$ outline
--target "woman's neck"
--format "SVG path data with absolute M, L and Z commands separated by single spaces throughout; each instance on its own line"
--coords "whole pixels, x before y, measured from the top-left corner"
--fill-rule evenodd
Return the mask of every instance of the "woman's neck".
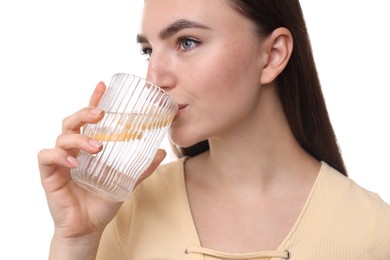
M 233 129 L 231 129 L 220 135 L 209 139 L 210 150 L 209 151 L 194 158 L 193 163 L 188 162 L 190 166 L 200 172 L 200 176 L 204 174 L 208 175 L 207 179 L 224 186 L 230 186 L 239 187 L 240 184 L 247 189 L 252 186 L 259 190 L 266 190 L 273 187 L 278 188 L 274 183 L 283 183 L 287 182 L 291 183 L 298 182 L 303 178 L 307 178 L 307 175 L 315 175 L 318 171 L 321 164 L 305 151 L 296 140 L 292 133 L 284 113 L 275 89 L 270 86 L 265 86 L 259 102 L 258 107 L 252 116 Z

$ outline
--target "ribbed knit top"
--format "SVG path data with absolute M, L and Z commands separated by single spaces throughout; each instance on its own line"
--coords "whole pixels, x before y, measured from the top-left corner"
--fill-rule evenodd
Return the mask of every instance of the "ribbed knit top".
M 114 220 L 107 226 L 100 243 L 97 259 L 102 260 L 120 260 L 124 259 L 139 260 L 154 260 L 158 259 L 181 260 L 245 259 L 250 260 L 260 259 L 325 260 L 390 260 L 390 205 L 386 204 L 378 195 L 363 188 L 328 165 L 323 162 L 317 178 L 302 210 L 293 227 L 278 248 L 273 251 L 261 252 L 249 252 L 245 254 L 229 254 L 202 247 L 193 221 L 186 191 L 184 175 L 184 158 L 173 162 L 160 166 L 155 173 L 138 186 L 129 200 L 125 201 Z

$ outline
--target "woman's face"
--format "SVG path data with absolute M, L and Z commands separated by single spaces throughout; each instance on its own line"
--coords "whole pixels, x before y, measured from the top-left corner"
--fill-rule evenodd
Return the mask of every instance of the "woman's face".
M 253 24 L 234 10 L 226 0 L 146 0 L 142 22 L 141 31 L 137 38 L 144 53 L 149 56 L 147 79 L 155 83 L 166 90 L 180 105 L 180 109 L 170 131 L 171 138 L 173 142 L 183 147 L 189 146 L 206 139 L 234 134 L 242 130 L 242 126 L 253 120 L 253 113 L 258 104 L 262 63 L 262 47 L 260 38 L 256 33 Z

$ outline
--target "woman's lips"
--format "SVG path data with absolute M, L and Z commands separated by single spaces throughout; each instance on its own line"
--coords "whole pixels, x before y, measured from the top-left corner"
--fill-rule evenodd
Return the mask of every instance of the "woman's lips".
M 178 104 L 178 110 L 176 114 L 176 117 L 178 117 L 182 112 L 188 105 L 189 104 Z
M 183 109 L 189 105 L 185 104 L 179 104 L 178 107 L 179 110 Z

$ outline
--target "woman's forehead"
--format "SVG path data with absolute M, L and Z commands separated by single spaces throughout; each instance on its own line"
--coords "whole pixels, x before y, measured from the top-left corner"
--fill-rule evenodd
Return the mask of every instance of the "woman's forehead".
M 225 21 L 226 16 L 230 16 L 237 12 L 232 8 L 229 0 L 160 0 L 147 0 L 144 6 L 144 14 L 148 19 L 153 20 L 164 18 L 180 19 L 185 18 L 189 18 L 190 20 L 199 19 L 204 19 L 213 18 L 221 20 L 221 22 Z
M 201 24 L 208 27 L 217 27 L 236 24 L 245 18 L 230 6 L 229 0 L 151 0 L 147 0 L 144 7 L 141 25 L 141 31 L 144 33 L 152 28 L 160 30 L 178 21 L 192 21 L 190 22 Z

